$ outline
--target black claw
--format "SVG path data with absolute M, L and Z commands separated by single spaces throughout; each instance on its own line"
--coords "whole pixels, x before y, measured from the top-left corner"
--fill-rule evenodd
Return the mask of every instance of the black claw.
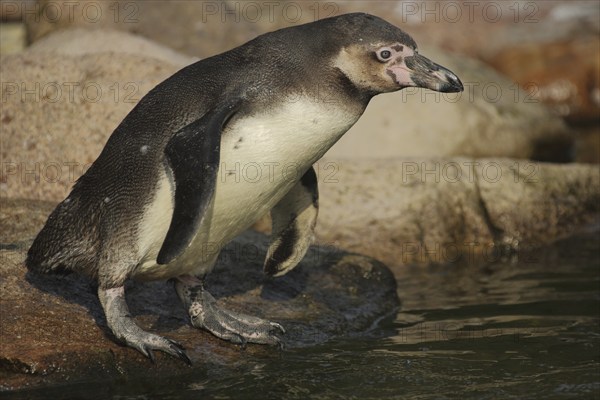
M 156 362 L 155 357 L 152 350 L 148 348 L 144 348 L 144 349 L 146 352 L 146 354 L 153 364 L 157 363 Z
M 274 334 L 272 334 L 271 337 L 274 341 L 275 342 L 270 344 L 278 347 L 280 351 L 281 350 L 284 350 L 284 345 L 282 339 L 278 336 Z
M 286 333 L 285 329 L 280 325 L 273 325 L 271 330 L 269 331 L 272 333 L 279 331 L 279 333 L 284 334 Z
M 192 362 L 191 360 L 183 350 L 178 350 L 177 353 L 178 357 L 185 362 L 188 366 L 192 366 Z
M 165 340 L 169 342 L 170 346 L 168 349 L 155 349 L 160 350 L 180 359 L 190 366 L 192 365 L 192 361 L 187 355 L 182 345 L 170 339 Z M 145 356 L 147 356 L 153 364 L 156 364 L 156 360 L 155 356 L 151 347 L 145 346 L 140 350 Z
M 186 354 L 184 346 L 182 345 L 178 342 L 174 340 L 170 339 L 165 339 L 170 343 L 171 347 L 171 351 L 172 350 L 174 354 L 172 354 L 172 355 L 177 357 L 182 360 L 188 365 L 191 366 L 192 362 L 190 358 Z
M 178 349 L 178 350 L 183 351 L 185 350 L 184 346 L 182 345 L 178 342 L 174 340 L 170 339 L 166 339 L 170 344 Z

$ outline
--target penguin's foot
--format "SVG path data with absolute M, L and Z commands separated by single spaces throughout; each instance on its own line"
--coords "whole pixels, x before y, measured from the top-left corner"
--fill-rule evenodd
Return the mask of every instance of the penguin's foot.
M 159 350 L 178 358 L 191 365 L 191 361 L 187 355 L 182 345 L 175 341 L 142 330 L 134 321 L 131 317 L 125 300 L 124 287 L 108 289 L 99 289 L 98 293 L 100 301 L 103 307 L 108 325 L 115 337 L 126 345 L 139 351 L 146 356 L 153 362 L 155 361 L 153 350 Z
M 198 328 L 202 328 L 207 330 L 219 338 L 244 346 L 247 342 L 282 346 L 281 339 L 276 335 L 277 333 L 284 334 L 285 330 L 280 324 L 252 316 L 232 312 L 218 307 L 215 299 L 208 291 L 202 290 L 194 302 L 190 305 L 189 309 L 192 325 Z
M 233 312 L 219 307 L 213 296 L 203 288 L 201 282 L 194 278 L 192 282 L 188 277 L 184 279 L 179 279 L 176 284 L 176 290 L 187 309 L 194 327 L 205 329 L 220 338 L 244 346 L 249 342 L 261 344 L 276 345 L 283 349 L 283 343 L 277 334 L 284 334 L 285 330 L 280 324 L 248 315 Z

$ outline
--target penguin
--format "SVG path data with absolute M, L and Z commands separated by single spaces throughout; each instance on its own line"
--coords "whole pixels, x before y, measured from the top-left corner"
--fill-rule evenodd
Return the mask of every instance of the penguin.
M 363 13 L 350 13 L 267 33 L 231 50 L 186 66 L 147 93 L 112 133 L 97 159 L 74 185 L 69 195 L 54 209 L 28 251 L 26 266 L 37 273 L 82 273 L 98 282 L 98 295 L 109 329 L 117 340 L 154 360 L 154 351 L 161 351 L 191 363 L 181 343 L 140 329 L 130 315 L 125 296 L 126 280 L 174 280 L 177 294 L 190 317 L 191 324 L 231 343 L 281 345 L 284 328 L 278 323 L 221 308 L 203 284 L 206 276 L 211 272 L 221 248 L 269 211 L 272 217 L 272 236 L 264 264 L 265 275 L 276 277 L 291 271 L 303 257 L 312 241 L 318 210 L 317 178 L 312 165 L 359 119 L 373 96 L 410 87 L 426 88 L 441 92 L 460 92 L 464 86 L 455 74 L 418 53 L 417 44 L 407 33 L 378 17 Z

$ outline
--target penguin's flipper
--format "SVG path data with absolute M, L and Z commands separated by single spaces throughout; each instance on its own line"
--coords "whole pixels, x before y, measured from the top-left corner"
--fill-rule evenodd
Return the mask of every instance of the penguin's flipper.
M 318 212 L 318 188 L 316 174 L 312 166 L 303 176 L 299 182 L 289 191 L 271 211 L 273 229 L 271 243 L 269 247 L 264 265 L 264 270 L 267 275 L 274 276 L 281 276 L 293 269 L 304 256 L 312 242 L 314 229 Z
M 206 114 L 201 118 L 189 124 L 176 133 L 169 141 L 165 149 L 166 158 L 172 170 L 175 184 L 175 202 L 172 220 L 168 231 L 157 258 L 157 264 L 167 264 L 179 255 L 188 247 L 196 233 L 205 214 L 214 197 L 217 175 L 220 159 L 220 151 L 221 133 L 232 116 L 240 109 L 241 101 L 239 100 L 214 109 Z

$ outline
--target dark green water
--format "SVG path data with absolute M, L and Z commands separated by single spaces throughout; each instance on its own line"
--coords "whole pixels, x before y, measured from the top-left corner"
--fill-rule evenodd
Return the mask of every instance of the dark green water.
M 244 398 L 253 399 L 276 398 L 295 399 L 316 398 L 333 399 L 398 398 L 421 399 L 549 399 L 558 398 L 591 399 L 600 398 L 600 237 L 597 232 L 567 240 L 535 253 L 514 255 L 511 260 L 500 260 L 492 263 L 424 268 L 405 268 L 399 274 L 399 295 L 402 301 L 401 310 L 394 320 L 383 322 L 369 337 L 341 340 L 313 348 L 290 350 L 257 359 L 241 352 L 240 368 L 222 367 L 164 380 L 87 384 L 21 393 L 10 397 L 23 399 L 62 398 L 109 399 L 151 399 Z

